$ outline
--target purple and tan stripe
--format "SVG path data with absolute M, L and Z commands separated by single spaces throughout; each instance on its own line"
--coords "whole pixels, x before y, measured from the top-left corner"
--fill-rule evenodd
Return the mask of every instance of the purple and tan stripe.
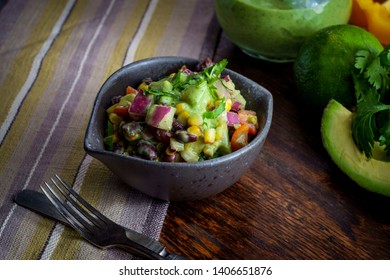
M 153 237 L 158 238 L 167 209 L 168 203 L 153 200 L 134 190 L 129 189 L 99 162 L 85 155 L 82 146 L 84 132 L 95 95 L 104 79 L 123 64 L 146 57 L 164 55 L 184 55 L 197 58 L 204 52 L 205 40 L 210 37 L 208 31 L 213 30 L 208 24 L 213 16 L 213 9 L 206 10 L 210 4 L 209 0 L 190 1 L 156 0 L 145 1 L 139 0 L 93 1 L 79 0 L 74 6 L 62 26 L 61 32 L 53 41 L 43 58 L 34 82 L 19 105 L 17 113 L 0 146 L 0 177 L 7 180 L 1 182 L 0 221 L 4 221 L 0 226 L 0 245 L 3 250 L 0 254 L 0 259 L 14 258 L 31 259 L 79 259 L 100 258 L 115 259 L 128 258 L 128 255 L 117 251 L 102 252 L 88 244 L 79 240 L 74 232 L 61 226 L 15 206 L 10 199 L 16 191 L 25 188 L 37 188 L 44 178 L 57 172 L 74 185 L 90 202 L 117 222 Z M 207 18 L 202 23 L 198 19 L 200 15 Z M 80 241 L 70 243 L 69 237 Z M 145 47 L 144 42 L 148 42 L 151 46 Z M 23 45 L 23 40 L 18 41 Z
M 4 120 L 1 114 L 0 116 L 2 124 L 0 130 L 0 144 L 1 144 L 13 121 L 22 103 L 28 92 L 34 83 L 39 72 L 42 61 L 54 40 L 58 35 L 67 16 L 70 12 L 74 4 L 74 1 L 69 1 L 50 32 L 48 37 L 40 48 L 32 62 L 32 66 L 29 72 L 27 73 L 27 68 L 20 68 L 19 65 L 25 63 L 25 60 L 29 61 L 29 54 L 24 55 L 25 50 L 21 47 L 21 54 L 14 64 L 9 68 L 12 70 L 5 80 L 5 84 L 2 90 L 4 89 L 6 98 L 2 104 L 1 112 L 8 112 Z M 51 9 L 55 8 L 58 11 L 58 4 L 53 6 L 49 5 L 44 10 L 43 16 L 36 24 L 36 28 L 32 34 L 29 35 L 32 42 L 26 41 L 27 45 L 40 41 L 40 37 L 34 33 L 42 32 L 42 29 L 46 28 L 47 30 L 46 23 L 41 19 L 45 18 L 45 14 L 56 12 Z M 16 68 L 19 75 L 23 75 L 23 69 L 27 75 L 26 79 L 12 103 L 10 104 L 11 100 L 9 97 L 13 95 L 10 90 L 14 91 L 19 88 L 18 80 L 16 82 L 13 76 L 13 72 L 16 72 Z M 32 52 L 29 49 L 28 53 Z
M 71 115 L 72 110 L 65 110 L 67 105 L 70 106 L 76 105 L 81 94 L 73 94 L 77 91 L 82 92 L 84 88 L 84 83 L 79 83 L 83 74 L 87 75 L 90 70 L 87 63 L 87 59 L 91 52 L 94 46 L 98 47 L 102 44 L 93 45 L 97 40 L 98 36 L 101 31 L 114 2 L 111 3 L 107 10 L 107 6 L 103 3 L 98 10 L 97 18 L 102 18 L 101 22 L 95 33 L 88 37 L 89 33 L 83 36 L 84 41 L 80 41 L 79 49 L 82 51 L 86 50 L 82 57 L 75 54 L 73 58 L 76 65 L 80 62 L 79 68 L 74 71 L 66 71 L 70 75 L 75 77 L 66 77 L 66 81 L 73 81 L 69 90 L 69 85 L 63 85 L 63 90 L 57 94 L 53 106 L 48 109 L 48 113 L 36 137 L 32 142 L 31 148 L 28 154 L 29 160 L 24 160 L 21 168 L 22 172 L 28 171 L 26 179 L 22 184 L 22 189 L 28 188 L 31 184 L 37 187 L 43 178 L 43 171 L 47 170 L 53 151 L 49 148 L 57 148 L 63 132 Z M 20 178 L 23 177 L 22 174 L 17 174 L 14 182 L 10 185 L 20 189 Z M 16 206 L 13 205 L 4 221 L 8 221 Z M 15 192 L 10 190 L 9 196 Z M 92 28 L 95 22 L 90 22 Z M 46 136 L 43 140 L 42 135 Z M 39 150 L 35 147 L 41 147 Z M 43 146 L 41 145 L 43 141 Z M 2 228 L 4 228 L 4 223 Z

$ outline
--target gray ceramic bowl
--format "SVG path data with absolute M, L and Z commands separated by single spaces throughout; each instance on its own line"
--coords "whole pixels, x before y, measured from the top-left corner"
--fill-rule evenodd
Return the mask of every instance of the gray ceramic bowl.
M 124 91 L 128 85 L 136 86 L 146 77 L 157 79 L 176 71 L 184 64 L 191 69 L 199 62 L 193 59 L 180 57 L 159 57 L 138 61 L 123 67 L 110 76 L 98 92 L 85 136 L 84 148 L 88 154 L 102 162 L 123 181 L 130 186 L 154 198 L 171 201 L 197 200 L 212 196 L 232 186 L 249 167 L 257 157 L 264 143 L 271 124 L 273 105 L 273 100 L 270 92 L 256 83 L 226 68 L 224 74 L 229 74 L 232 79 L 247 101 L 247 108 L 256 111 L 259 118 L 261 130 L 255 138 L 245 147 L 228 155 L 218 158 L 195 163 L 176 163 L 156 162 L 117 154 L 105 150 L 103 141 L 106 119 L 106 109 L 109 105 L 112 97 Z

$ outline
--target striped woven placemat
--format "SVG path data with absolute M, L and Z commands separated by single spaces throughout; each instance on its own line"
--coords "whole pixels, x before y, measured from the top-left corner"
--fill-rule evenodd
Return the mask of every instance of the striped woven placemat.
M 116 222 L 152 237 L 158 239 L 169 203 L 153 199 L 130 188 L 121 182 L 102 164 L 85 154 L 83 147 L 84 134 L 96 94 L 107 77 L 122 66 L 137 60 L 155 56 L 176 55 L 202 59 L 208 51 L 210 31 L 216 24 L 212 0 L 175 1 L 171 0 L 116 0 L 108 1 L 44 0 L 40 1 L 14 0 L 2 2 L 0 6 L 0 208 L 0 259 L 131 259 L 130 254 L 115 250 L 100 250 L 86 242 L 74 231 L 16 205 L 12 197 L 19 191 L 25 189 L 39 189 L 40 184 L 54 174 L 59 174 L 96 207 Z

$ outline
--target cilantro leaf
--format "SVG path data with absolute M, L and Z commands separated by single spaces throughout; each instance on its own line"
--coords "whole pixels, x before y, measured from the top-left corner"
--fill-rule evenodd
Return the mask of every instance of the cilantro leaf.
M 379 140 L 381 133 L 381 127 L 377 125 L 382 121 L 380 112 L 385 111 L 390 111 L 390 105 L 382 104 L 379 100 L 379 95 L 375 89 L 368 89 L 367 91 L 361 92 L 358 101 L 356 113 L 353 122 L 352 129 L 354 138 L 357 145 L 362 152 L 369 158 L 372 156 L 372 149 L 374 145 L 374 142 Z
M 388 85 L 387 73 L 386 68 L 382 66 L 378 56 L 378 58 L 373 61 L 367 68 L 366 73 L 365 71 L 365 76 L 373 87 L 378 90 L 382 88 L 387 89 Z
M 370 65 L 374 58 L 370 51 L 365 49 L 366 50 L 361 50 L 357 51 L 355 61 L 355 68 L 360 70 L 360 73 L 363 73 L 368 65 Z
M 180 91 L 183 89 L 188 82 L 190 75 L 182 72 L 184 71 L 181 69 L 174 75 L 171 81 L 172 84 L 174 89 L 178 89 Z
M 223 99 L 223 100 L 214 110 L 203 113 L 203 118 L 211 119 L 215 119 L 224 112 L 226 105 L 225 99 Z
M 380 57 L 380 61 L 381 65 L 385 66 L 390 67 L 390 46 L 389 44 L 383 52 L 382 50 L 382 53 L 378 56 Z
M 373 87 L 378 90 L 382 88 L 384 90 L 388 89 L 389 85 L 389 69 L 387 64 L 390 64 L 390 59 L 389 57 L 390 53 L 389 49 L 386 49 L 379 54 L 375 51 L 369 49 L 365 50 L 360 50 L 356 53 L 355 68 L 359 69 L 360 71 Z
M 356 53 L 355 67 L 357 71 L 352 73 L 357 101 L 356 112 L 352 124 L 352 132 L 355 142 L 358 147 L 368 158 L 372 157 L 372 149 L 375 142 L 379 142 L 380 145 L 384 145 L 388 155 L 390 155 L 390 105 L 384 104 L 390 95 L 389 86 L 390 88 L 390 47 L 388 47 L 380 53 L 371 49 L 365 50 L 361 50 Z
M 106 135 L 107 135 L 103 140 L 104 144 L 106 144 L 107 148 L 109 151 L 113 151 L 114 143 L 114 129 L 113 124 L 109 121 L 107 121 Z
M 210 83 L 210 80 L 214 80 L 215 78 L 219 78 L 221 74 L 225 68 L 228 62 L 227 59 L 224 59 L 220 61 L 205 69 L 204 69 L 203 73 L 205 74 L 209 81 Z
M 147 89 L 143 91 L 148 94 L 150 94 L 156 96 L 169 96 L 173 98 L 177 98 L 177 95 L 173 92 L 168 92 L 153 90 Z
M 198 76 L 198 79 L 205 80 L 206 80 L 209 88 L 210 92 L 214 99 L 218 99 L 218 95 L 216 93 L 216 88 L 214 84 L 220 77 L 228 62 L 226 58 L 206 68 L 201 72 L 194 76 Z

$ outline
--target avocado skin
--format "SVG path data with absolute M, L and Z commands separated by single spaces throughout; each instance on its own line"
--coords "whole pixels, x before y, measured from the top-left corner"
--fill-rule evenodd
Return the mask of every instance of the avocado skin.
M 359 150 L 354 141 L 352 133 L 352 125 L 353 113 L 338 102 L 332 99 L 324 110 L 321 121 L 321 135 L 323 144 L 329 155 L 339 168 L 360 186 L 370 191 L 390 197 L 390 162 L 386 161 L 378 160 L 374 158 L 369 159 Z

